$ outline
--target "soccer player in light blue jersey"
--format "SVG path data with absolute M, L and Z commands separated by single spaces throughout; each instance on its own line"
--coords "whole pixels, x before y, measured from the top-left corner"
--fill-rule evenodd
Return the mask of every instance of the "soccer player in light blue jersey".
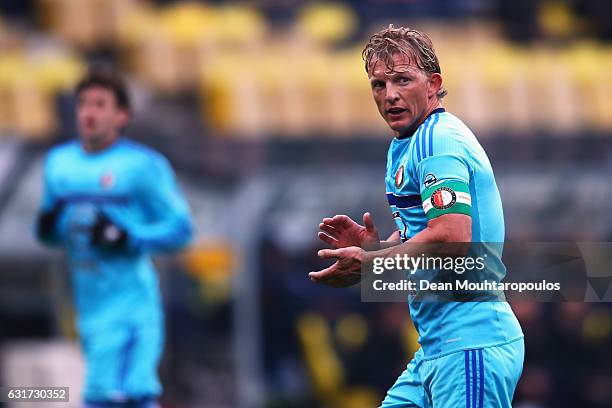
M 55 147 L 47 155 L 44 170 L 44 195 L 36 228 L 38 238 L 45 244 L 59 246 L 67 251 L 73 284 L 78 330 L 86 363 L 84 407 L 156 407 L 161 390 L 157 370 L 163 347 L 163 316 L 157 275 L 150 257 L 151 253 L 180 249 L 191 241 L 192 231 L 189 207 L 176 185 L 174 174 L 167 160 L 158 152 L 119 136 L 130 118 L 130 103 L 125 85 L 114 72 L 93 70 L 76 87 L 79 139 Z
M 395 134 L 389 148 L 386 176 L 387 197 L 398 229 L 387 241 L 381 242 L 370 214 L 364 214 L 363 226 L 344 215 L 323 219 L 318 237 L 336 249 L 319 250 L 319 257 L 337 260 L 331 267 L 309 274 L 313 281 L 339 287 L 360 282 L 362 265 L 371 264 L 374 258 L 401 255 L 420 256 L 419 244 L 442 244 L 476 242 L 488 258 L 487 265 L 501 279 L 505 273 L 499 247 L 491 244 L 504 242 L 504 222 L 501 200 L 487 155 L 473 134 L 463 122 L 442 107 L 441 100 L 447 93 L 443 86 L 440 66 L 431 41 L 425 34 L 406 28 L 394 28 L 390 26 L 371 37 L 363 52 L 364 59 L 374 98 L 380 113 Z M 411 316 L 419 335 L 420 348 L 380 405 L 384 408 L 416 407 L 453 408 L 511 407 L 513 394 L 522 371 L 524 346 L 522 330 L 509 305 L 504 301 L 472 302 L 418 301 L 412 294 L 408 299 Z

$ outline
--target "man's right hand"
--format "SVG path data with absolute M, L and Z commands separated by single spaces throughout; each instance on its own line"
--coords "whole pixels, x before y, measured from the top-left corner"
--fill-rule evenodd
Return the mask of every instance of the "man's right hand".
M 318 225 L 321 230 L 317 235 L 321 240 L 336 249 L 341 248 L 356 246 L 366 250 L 375 250 L 380 249 L 380 238 L 370 213 L 366 212 L 363 216 L 363 225 L 359 224 L 346 215 L 337 215 L 331 218 L 324 218 L 322 222 Z
M 36 232 L 39 238 L 43 241 L 47 241 L 52 240 L 55 233 L 56 225 L 60 215 L 63 210 L 65 204 L 63 200 L 57 200 L 51 208 L 38 214 L 36 225 Z

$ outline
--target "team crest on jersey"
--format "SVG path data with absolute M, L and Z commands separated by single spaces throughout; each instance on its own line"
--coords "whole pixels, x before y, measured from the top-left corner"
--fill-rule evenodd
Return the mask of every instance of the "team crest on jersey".
M 111 188 L 115 183 L 115 178 L 112 173 L 107 173 L 101 176 L 100 183 L 102 187 L 102 188 L 107 190 Z
M 398 188 L 403 184 L 404 180 L 404 165 L 401 165 L 398 169 L 395 176 L 395 184 L 396 188 Z
M 447 209 L 451 207 L 455 204 L 457 198 L 455 191 L 450 188 L 446 187 L 441 187 L 433 192 L 431 196 L 431 203 L 434 208 L 442 210 L 443 209 Z

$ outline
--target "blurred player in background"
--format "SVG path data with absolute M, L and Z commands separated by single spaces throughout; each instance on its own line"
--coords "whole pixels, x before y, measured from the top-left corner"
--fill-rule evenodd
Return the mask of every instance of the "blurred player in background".
M 44 244 L 60 246 L 67 251 L 72 276 L 77 314 L 77 325 L 87 366 L 84 397 L 86 407 L 156 407 L 161 388 L 157 372 L 163 345 L 163 316 L 157 277 L 149 253 L 183 248 L 191 240 L 192 232 L 189 207 L 177 187 L 172 169 L 164 157 L 151 149 L 125 139 L 120 135 L 130 119 L 130 104 L 126 86 L 117 74 L 106 70 L 92 70 L 76 87 L 76 111 L 80 140 L 71 141 L 54 148 L 47 154 L 44 170 L 44 195 L 37 223 L 37 236 Z
M 501 200 L 488 157 L 473 134 L 458 118 L 444 110 L 440 102 L 447 92 L 443 87 L 440 66 L 430 39 L 419 31 L 391 26 L 373 35 L 363 51 L 363 55 L 374 98 L 380 113 L 395 134 L 389 149 L 386 178 L 387 197 L 398 228 L 389 240 L 381 242 L 369 212 L 364 215 L 363 226 L 344 215 L 323 219 L 318 237 L 335 248 L 318 251 L 320 257 L 337 259 L 336 263 L 328 268 L 309 274 L 313 281 L 335 286 L 348 286 L 361 280 L 361 264 L 370 264 L 375 257 L 394 257 L 399 254 L 418 256 L 422 251 L 415 252 L 414 244 L 470 242 L 496 243 L 504 241 L 504 222 Z M 511 407 L 514 391 L 522 371 L 524 356 L 523 332 L 509 305 L 505 302 L 417 302 L 412 295 L 409 300 L 411 317 L 419 334 L 420 348 L 383 401 L 382 407 L 469 407 Z M 488 263 L 505 272 L 501 259 L 501 251 L 490 251 Z

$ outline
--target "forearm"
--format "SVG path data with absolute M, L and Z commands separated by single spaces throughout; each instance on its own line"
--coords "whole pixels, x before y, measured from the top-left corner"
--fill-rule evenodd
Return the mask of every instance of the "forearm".
M 180 249 L 188 245 L 191 241 L 193 237 L 193 229 L 189 218 L 176 218 L 171 220 L 149 224 L 141 224 L 131 225 L 128 230 L 128 240 L 129 246 L 141 251 L 171 251 Z
M 441 242 L 436 245 L 437 235 L 428 228 L 425 228 L 407 241 L 402 243 L 399 239 L 393 240 L 381 241 L 381 250 L 366 252 L 364 259 L 369 260 L 376 258 L 394 257 L 397 255 L 418 256 L 422 254 L 426 251 L 430 251 L 436 247 L 440 247 Z
M 380 241 L 380 249 L 384 249 L 392 247 L 401 244 L 401 240 L 399 231 L 395 230 L 386 240 Z
M 469 241 L 471 241 L 471 233 L 451 228 L 445 225 L 436 225 L 433 227 L 429 226 L 424 229 L 405 242 L 380 248 L 380 250 L 367 252 L 364 255 L 364 260 L 370 261 L 374 258 L 385 257 L 406 256 L 410 257 L 415 256 L 464 256 L 469 246 Z

